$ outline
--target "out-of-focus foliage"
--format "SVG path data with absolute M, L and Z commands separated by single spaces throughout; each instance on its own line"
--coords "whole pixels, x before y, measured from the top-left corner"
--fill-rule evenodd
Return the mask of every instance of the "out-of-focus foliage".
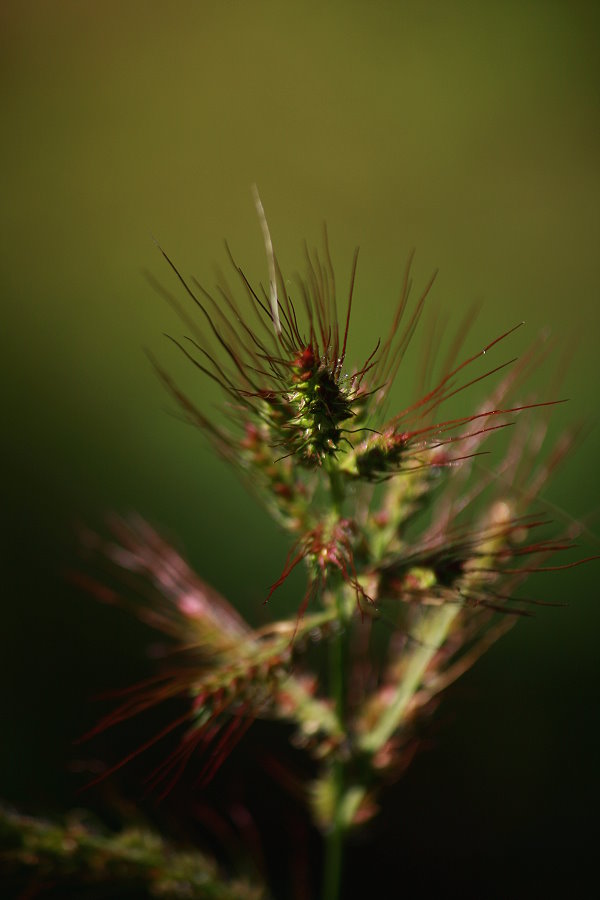
M 22 889 L 25 881 L 43 896 L 44 888 L 53 889 L 59 878 L 64 892 L 77 888 L 81 897 L 85 885 L 119 889 L 119 896 L 139 896 L 144 889 L 149 897 L 189 900 L 259 900 L 265 896 L 262 890 L 244 881 L 226 882 L 219 874 L 214 862 L 197 851 L 176 850 L 155 834 L 143 829 L 128 829 L 114 835 L 92 827 L 86 814 L 73 814 L 63 823 L 31 818 L 0 807 L 0 860 L 5 877 L 14 879 L 15 886 L 20 876 Z

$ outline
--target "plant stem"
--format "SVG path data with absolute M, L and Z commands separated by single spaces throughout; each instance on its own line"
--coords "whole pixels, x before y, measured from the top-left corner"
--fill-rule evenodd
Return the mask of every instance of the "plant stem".
M 463 609 L 462 603 L 446 603 L 438 607 L 424 608 L 422 617 L 417 633 L 412 637 L 419 638 L 412 650 L 405 653 L 405 666 L 402 677 L 392 698 L 376 724 L 369 732 L 363 735 L 360 741 L 360 749 L 371 754 L 377 752 L 401 725 L 412 698 L 422 683 L 425 675 L 435 655 L 445 642 L 454 623 Z M 494 531 L 488 541 L 482 542 L 479 556 L 464 578 L 464 588 L 467 590 L 477 585 L 482 577 L 485 578 L 486 568 L 493 564 L 496 552 L 501 548 L 505 538 L 504 531 Z M 503 506 L 496 510 L 495 528 L 502 524 L 507 513 Z
M 325 861 L 324 865 L 323 900 L 338 900 L 341 890 L 344 838 L 347 828 L 347 818 L 344 814 L 345 784 L 344 762 L 337 753 L 332 761 L 331 778 L 333 815 L 325 841 Z M 339 585 L 336 595 L 337 618 L 340 628 L 331 641 L 329 657 L 329 685 L 330 695 L 334 702 L 337 718 L 345 734 L 345 682 L 347 643 L 346 627 L 348 618 L 348 612 L 344 605 L 343 590 Z M 337 519 L 342 518 L 346 487 L 345 477 L 335 462 L 328 466 L 331 503 Z
M 325 867 L 323 891 L 323 900 L 338 900 L 340 893 L 343 852 L 343 830 L 337 819 L 327 837 L 325 848 Z M 340 790 L 344 786 L 340 783 Z
M 337 755 L 332 764 L 333 811 L 333 819 L 326 837 L 323 894 L 323 900 L 337 900 L 340 894 L 345 825 L 342 806 L 344 794 L 344 763 Z M 345 671 L 346 635 L 344 629 L 340 628 L 339 632 L 332 639 L 329 658 L 330 690 L 335 706 L 338 721 L 344 726 L 345 718 Z M 344 620 L 342 598 L 338 595 L 338 609 L 340 625 Z
M 329 464 L 327 471 L 329 477 L 332 505 L 337 515 L 341 518 L 343 502 L 345 498 L 345 480 L 344 476 L 336 464 Z
M 361 749 L 367 752 L 374 753 L 388 740 L 401 723 L 409 704 L 420 685 L 432 659 L 446 639 L 449 630 L 462 608 L 457 604 L 446 604 L 439 607 L 426 610 L 419 631 L 419 641 L 407 655 L 406 667 L 402 679 L 396 689 L 395 694 L 374 728 L 361 739 Z

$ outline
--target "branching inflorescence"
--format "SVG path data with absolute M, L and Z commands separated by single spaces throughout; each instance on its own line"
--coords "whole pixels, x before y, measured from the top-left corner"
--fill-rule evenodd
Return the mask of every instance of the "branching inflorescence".
M 341 833 L 372 815 L 378 785 L 404 768 L 415 749 L 416 724 L 432 707 L 434 698 L 473 663 L 510 624 L 540 602 L 515 593 L 529 573 L 566 568 L 577 563 L 547 564 L 550 557 L 571 547 L 571 539 L 547 537 L 548 522 L 535 506 L 541 488 L 570 445 L 566 439 L 545 456 L 540 452 L 547 428 L 547 410 L 558 400 L 521 395 L 525 378 L 547 353 L 542 343 L 520 359 L 497 356 L 518 325 L 473 354 L 460 356 L 467 329 L 462 328 L 446 355 L 441 375 L 426 374 L 421 396 L 387 419 L 391 388 L 424 309 L 434 279 L 412 305 L 409 259 L 397 308 L 387 334 L 355 369 L 348 365 L 347 350 L 358 254 L 354 258 L 341 305 L 326 234 L 323 255 L 306 249 L 306 274 L 290 289 L 271 253 L 269 291 L 253 288 L 231 256 L 237 289 L 222 280 L 213 294 L 183 276 L 163 251 L 190 304 L 186 307 L 163 287 L 157 287 L 186 322 L 186 337 L 170 339 L 192 365 L 222 389 L 230 426 L 212 420 L 153 357 L 155 370 L 186 415 L 236 468 L 278 521 L 294 537 L 288 559 L 265 597 L 265 603 L 298 564 L 307 567 L 307 586 L 295 617 L 253 630 L 227 602 L 192 573 L 185 561 L 142 520 L 115 521 L 111 539 L 90 538 L 118 572 L 128 574 L 140 616 L 175 639 L 180 652 L 156 679 L 135 688 L 100 729 L 177 695 L 190 698 L 183 716 L 137 751 L 179 726 L 185 730 L 179 747 L 154 776 L 156 785 L 167 791 L 198 747 L 205 747 L 200 777 L 208 779 L 256 716 L 294 721 L 307 748 L 319 762 L 321 772 L 307 795 L 330 844 L 326 896 L 335 896 Z M 305 636 L 328 636 L 322 645 L 330 657 L 330 677 L 325 687 L 301 668 Z M 485 401 L 457 416 L 443 416 L 443 404 L 480 382 L 493 383 Z M 378 667 L 364 665 L 373 628 L 383 630 Z M 104 585 L 94 587 L 106 600 L 116 596 Z M 494 451 L 489 467 L 481 465 L 481 454 Z M 497 443 L 502 430 L 511 438 Z

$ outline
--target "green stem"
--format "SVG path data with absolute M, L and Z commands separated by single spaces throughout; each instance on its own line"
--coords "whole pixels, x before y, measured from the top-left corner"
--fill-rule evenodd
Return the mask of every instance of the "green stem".
M 327 837 L 325 848 L 325 867 L 323 891 L 323 900 L 338 900 L 340 895 L 342 864 L 343 856 L 343 830 L 336 820 L 333 826 Z M 340 784 L 340 793 L 343 788 L 343 784 Z
M 323 900 L 337 900 L 340 895 L 343 857 L 343 846 L 347 820 L 344 815 L 345 779 L 344 763 L 337 753 L 332 763 L 331 773 L 333 794 L 333 817 L 325 840 L 325 857 L 323 891 Z M 337 618 L 341 630 L 334 636 L 330 645 L 329 664 L 329 681 L 330 695 L 334 702 L 337 719 L 345 731 L 345 687 L 346 641 L 345 628 L 348 616 L 345 609 L 341 587 L 339 587 L 336 598 Z M 337 518 L 341 518 L 345 496 L 345 477 L 339 468 L 336 461 L 331 460 L 327 468 L 330 485 L 330 493 L 333 509 Z
M 343 813 L 344 785 L 344 764 L 338 755 L 332 763 L 332 777 L 334 797 L 334 810 L 333 819 L 326 837 L 323 894 L 323 900 L 337 900 L 340 894 L 345 824 Z M 342 628 L 334 637 L 331 643 L 329 659 L 330 691 L 334 702 L 338 720 L 344 727 L 345 717 L 345 634 Z M 342 599 L 340 595 L 337 603 L 340 625 L 344 622 Z
M 463 610 L 462 603 L 446 603 L 438 607 L 424 608 L 418 632 L 414 636 L 418 641 L 411 651 L 404 656 L 406 661 L 401 679 L 391 700 L 375 725 L 361 739 L 359 748 L 368 753 L 375 754 L 401 725 L 411 700 L 421 685 L 433 658 L 445 642 L 452 625 Z M 465 590 L 476 586 L 481 578 L 485 578 L 486 568 L 492 564 L 496 553 L 502 546 L 505 539 L 504 531 L 500 530 L 492 533 L 492 537 L 481 546 L 481 555 L 463 578 L 463 586 Z M 503 522 L 498 518 L 495 523 L 496 527 Z
M 372 754 L 382 747 L 400 725 L 410 702 L 421 684 L 432 659 L 444 642 L 452 624 L 462 609 L 461 605 L 448 603 L 441 606 L 432 608 L 426 611 L 418 635 L 418 643 L 413 648 L 408 656 L 402 679 L 398 685 L 393 697 L 373 729 L 364 735 L 360 743 L 361 749 Z
M 330 484 L 331 496 L 336 515 L 341 516 L 342 508 L 345 497 L 345 479 L 343 474 L 335 462 L 331 462 L 327 468 Z

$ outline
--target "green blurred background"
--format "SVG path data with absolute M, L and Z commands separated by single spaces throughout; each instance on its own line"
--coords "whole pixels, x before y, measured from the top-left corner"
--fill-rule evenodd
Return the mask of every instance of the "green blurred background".
M 98 526 L 107 511 L 139 511 L 175 540 L 202 575 L 258 621 L 265 589 L 281 569 L 287 542 L 195 432 L 177 420 L 142 351 L 148 347 L 209 406 L 216 398 L 209 387 L 191 375 L 161 333 L 182 331 L 173 313 L 147 285 L 143 270 L 175 286 L 151 239 L 154 234 L 186 273 L 212 284 L 216 265 L 225 265 L 224 237 L 252 280 L 266 279 L 263 246 L 249 187 L 258 183 L 284 271 L 301 268 L 302 240 L 317 243 L 326 219 L 340 282 L 347 280 L 353 246 L 361 244 L 353 333 L 356 356 L 364 356 L 389 321 L 410 247 L 418 248 L 414 272 L 417 286 L 439 267 L 434 302 L 457 322 L 472 301 L 485 301 L 468 347 L 474 349 L 523 318 L 527 324 L 512 344 L 520 351 L 545 327 L 576 350 L 563 391 L 572 400 L 553 417 L 554 437 L 567 422 L 584 422 L 586 434 L 546 495 L 558 520 L 562 508 L 597 531 L 598 486 L 597 369 L 600 198 L 599 19 L 594 3 L 222 2 L 4 2 L 0 8 L 3 134 L 0 144 L 3 407 L 4 632 L 0 692 L 5 733 L 0 750 L 0 795 L 33 811 L 62 810 L 82 801 L 73 760 L 87 755 L 71 743 L 98 715 L 88 697 L 143 673 L 147 636 L 120 611 L 103 609 L 65 583 L 63 572 L 78 563 L 73 535 L 78 521 Z M 443 887 L 449 896 L 507 896 L 582 880 L 598 806 L 598 566 L 593 564 L 536 584 L 537 594 L 569 602 L 567 610 L 544 610 L 506 637 L 446 700 L 431 745 L 401 784 L 389 792 L 381 823 L 363 839 L 350 864 L 354 885 L 367 867 L 370 879 Z M 293 586 L 274 599 L 281 614 L 298 604 Z M 295 851 L 293 837 L 262 825 L 263 835 Z M 598 540 L 586 533 L 583 552 L 598 552 Z

